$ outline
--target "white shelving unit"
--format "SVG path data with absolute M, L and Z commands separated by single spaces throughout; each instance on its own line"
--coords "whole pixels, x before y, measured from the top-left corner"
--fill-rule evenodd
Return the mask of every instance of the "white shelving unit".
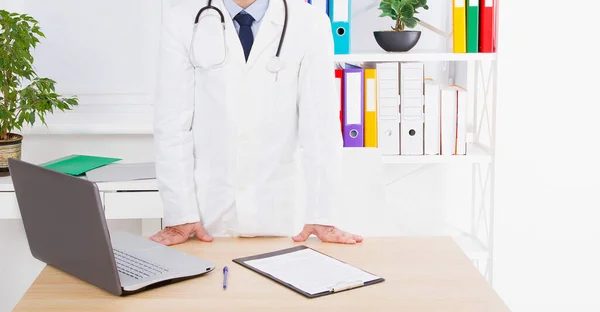
M 465 62 L 467 66 L 467 83 L 466 87 L 469 91 L 469 104 L 471 114 L 470 118 L 469 141 L 466 155 L 428 155 L 418 156 L 386 155 L 381 158 L 383 164 L 470 164 L 472 172 L 471 228 L 467 232 L 454 229 L 446 229 L 447 235 L 453 236 L 457 243 L 480 270 L 483 275 L 492 283 L 493 277 L 493 234 L 495 163 L 495 129 L 496 95 L 497 53 L 415 53 L 407 52 L 405 53 L 356 53 L 335 56 L 335 62 L 359 63 L 372 62 L 435 62 L 439 61 L 458 62 Z
M 448 61 L 491 61 L 496 59 L 496 53 L 447 53 L 425 52 L 418 52 L 414 53 L 408 52 L 397 52 L 375 53 L 362 53 L 361 52 L 343 55 L 335 55 L 335 62 L 381 62 L 390 61 L 407 62 L 416 61 L 425 62 Z
M 476 143 L 469 143 L 467 146 L 468 155 L 434 155 L 412 156 L 382 156 L 382 160 L 384 164 L 412 164 L 457 163 L 490 163 L 492 159 L 490 154 L 487 149 L 487 147 Z

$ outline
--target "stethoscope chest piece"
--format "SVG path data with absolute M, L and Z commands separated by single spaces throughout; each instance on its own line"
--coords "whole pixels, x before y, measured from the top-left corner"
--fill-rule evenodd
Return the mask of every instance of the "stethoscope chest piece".
M 276 57 L 271 58 L 267 64 L 267 70 L 272 73 L 278 73 L 282 68 L 282 63 L 279 57 L 275 56 Z

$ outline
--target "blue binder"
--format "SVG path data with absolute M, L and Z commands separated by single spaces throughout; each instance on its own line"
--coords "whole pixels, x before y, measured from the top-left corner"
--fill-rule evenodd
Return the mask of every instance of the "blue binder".
M 329 0 L 329 12 L 334 40 L 334 54 L 349 54 L 351 49 L 351 0 Z
M 327 15 L 328 15 L 329 9 L 329 0 L 307 0 L 310 4 L 316 7 Z

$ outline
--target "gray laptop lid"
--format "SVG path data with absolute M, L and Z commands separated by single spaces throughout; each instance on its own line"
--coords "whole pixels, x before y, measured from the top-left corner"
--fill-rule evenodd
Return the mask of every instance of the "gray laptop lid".
M 37 259 L 80 279 L 116 295 L 122 293 L 105 218 L 97 186 L 92 182 L 79 178 L 66 175 L 15 159 L 9 159 L 8 164 L 28 242 L 32 255 Z

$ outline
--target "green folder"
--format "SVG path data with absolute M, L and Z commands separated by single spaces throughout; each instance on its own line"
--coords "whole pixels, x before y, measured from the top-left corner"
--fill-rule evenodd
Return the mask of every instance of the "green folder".
M 467 53 L 478 53 L 479 51 L 479 0 L 468 0 L 467 14 L 466 18 L 467 28 Z
M 66 157 L 54 160 L 40 165 L 41 166 L 55 171 L 74 176 L 78 176 L 83 174 L 88 171 L 104 166 L 108 164 L 116 162 L 122 159 L 117 158 L 112 158 L 102 157 L 83 155 L 71 155 Z

